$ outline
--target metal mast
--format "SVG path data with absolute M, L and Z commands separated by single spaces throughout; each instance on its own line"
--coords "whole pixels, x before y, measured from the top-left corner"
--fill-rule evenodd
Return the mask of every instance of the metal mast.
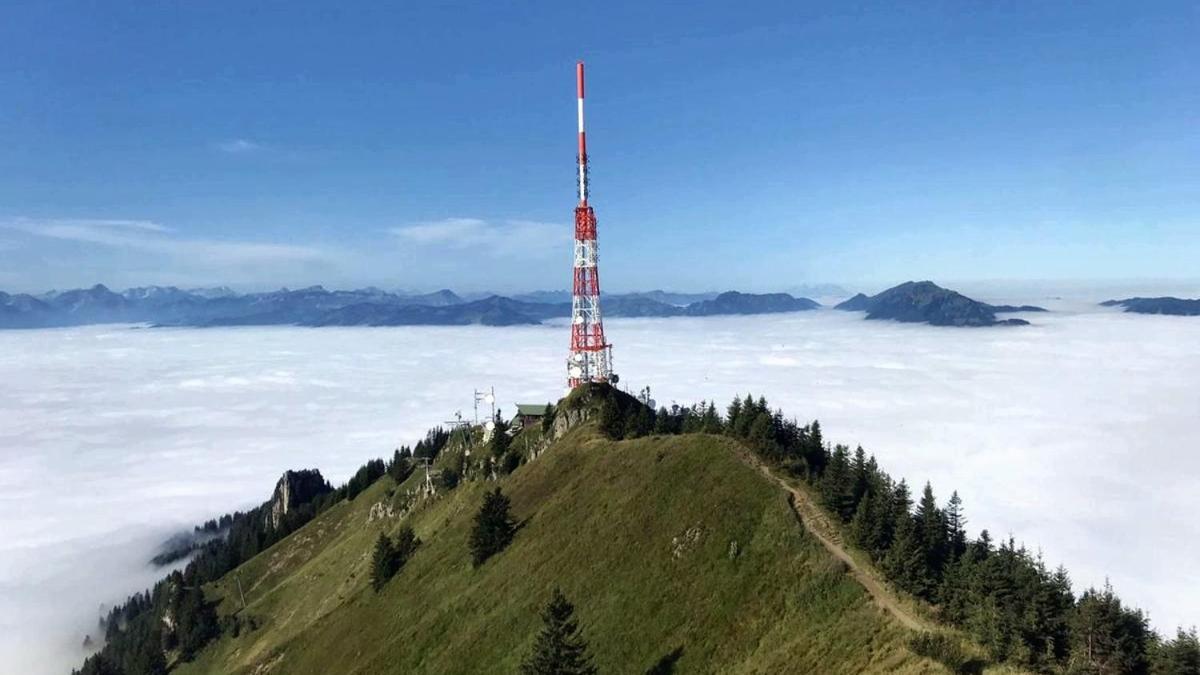
M 574 266 L 570 355 L 568 361 L 568 383 L 571 388 L 587 382 L 617 382 L 611 370 L 611 345 L 606 342 L 602 322 L 598 268 L 596 219 L 592 208 L 588 203 L 588 162 L 584 124 L 584 63 L 577 62 L 578 142 L 578 205 L 575 210 Z

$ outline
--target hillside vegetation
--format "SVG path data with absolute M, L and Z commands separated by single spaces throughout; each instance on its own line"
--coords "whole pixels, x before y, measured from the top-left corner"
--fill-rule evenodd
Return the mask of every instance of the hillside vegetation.
M 225 634 L 179 673 L 249 673 L 516 672 L 539 628 L 538 612 L 556 585 L 575 603 L 582 629 L 601 672 L 643 672 L 664 659 L 680 672 L 941 672 L 941 668 L 905 648 L 908 631 L 879 609 L 839 563 L 799 527 L 782 491 L 738 458 L 731 440 L 710 435 L 654 437 L 618 442 L 601 438 L 593 427 L 583 425 L 499 483 L 511 500 L 520 528 L 510 547 L 475 569 L 466 548 L 472 517 L 491 481 L 467 481 L 454 490 L 416 504 L 406 517 L 371 518 L 404 498 L 404 488 L 424 478 L 420 470 L 399 490 L 389 476 L 381 479 L 351 502 L 342 502 L 209 588 L 222 616 L 239 614 L 245 629 Z M 377 595 L 369 586 L 370 553 L 379 531 L 393 532 L 409 522 L 423 543 L 407 565 Z M 242 610 L 239 579 L 247 602 Z
M 1105 587 L 1074 595 L 1066 569 L 1053 570 L 1015 541 L 967 536 L 964 504 L 955 492 L 942 507 L 927 483 L 916 500 L 904 480 L 895 481 L 864 451 L 825 443 L 819 423 L 801 425 L 751 397 L 733 400 L 722 416 L 711 402 L 654 411 L 637 398 L 604 385 L 580 386 L 533 426 L 512 434 L 500 417 L 489 439 L 480 427 L 430 431 L 420 443 L 364 465 L 347 484 L 332 490 L 317 474 L 286 473 L 270 503 L 205 524 L 203 541 L 182 552 L 193 557 L 184 569 L 110 611 L 102 623 L 106 644 L 81 668 L 81 675 L 189 673 L 461 672 L 590 673 L 589 662 L 611 673 L 983 672 L 1200 674 L 1200 642 L 1193 628 L 1165 640 L 1150 629 L 1146 616 Z M 534 653 L 542 664 L 561 647 L 581 657 L 577 669 L 523 669 Z

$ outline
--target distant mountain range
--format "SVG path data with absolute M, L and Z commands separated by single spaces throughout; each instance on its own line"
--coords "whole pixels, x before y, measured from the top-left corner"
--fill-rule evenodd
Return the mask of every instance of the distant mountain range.
M 571 316 L 570 296 L 563 291 L 537 292 L 509 298 L 494 295 L 468 300 L 449 290 L 409 295 L 372 288 L 333 292 L 318 285 L 303 289 L 241 294 L 226 288 L 185 290 L 174 287 L 139 287 L 117 293 L 100 284 L 93 287 L 38 295 L 0 293 L 0 328 L 42 328 L 104 323 L 148 323 L 158 326 L 221 326 L 288 325 L 321 326 L 480 325 L 500 326 L 536 324 L 545 320 Z M 603 308 L 608 317 L 653 317 L 739 315 L 802 311 L 819 308 L 819 303 L 784 293 L 750 294 L 736 292 L 692 294 L 655 291 L 604 296 Z
M 1119 300 L 1109 300 L 1099 304 L 1106 306 L 1118 306 L 1123 307 L 1125 312 L 1148 314 L 1157 314 L 1187 316 L 1200 316 L 1200 299 L 1184 299 L 1173 297 L 1167 297 L 1147 298 L 1136 297 Z
M 1020 319 L 997 319 L 996 314 L 1012 312 L 1043 312 L 1043 308 L 1032 306 L 991 305 L 971 299 L 955 291 L 943 288 L 929 281 L 915 282 L 909 281 L 872 296 L 867 296 L 861 293 L 837 305 L 835 309 L 850 311 L 866 311 L 866 319 L 878 320 L 887 319 L 905 322 L 916 322 L 939 326 L 958 326 L 975 327 L 1001 325 L 1028 325 L 1027 321 Z

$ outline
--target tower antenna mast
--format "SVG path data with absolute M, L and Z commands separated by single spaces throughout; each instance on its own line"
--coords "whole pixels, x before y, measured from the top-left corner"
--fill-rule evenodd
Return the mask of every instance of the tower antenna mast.
M 588 160 L 584 122 L 584 65 L 581 60 L 576 65 L 578 126 L 577 186 L 579 202 L 575 210 L 575 226 L 572 309 L 570 354 L 568 360 L 568 385 L 572 388 L 587 382 L 617 382 L 618 378 L 611 371 L 611 345 L 605 340 L 600 303 L 600 285 L 598 276 L 597 223 L 593 209 L 589 204 Z

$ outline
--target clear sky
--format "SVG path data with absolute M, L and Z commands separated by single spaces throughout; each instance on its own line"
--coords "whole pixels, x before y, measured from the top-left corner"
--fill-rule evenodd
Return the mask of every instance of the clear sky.
M 33 290 L 89 284 L 228 284 L 249 288 L 307 285 L 513 290 L 567 287 L 574 188 L 574 60 L 588 62 L 588 129 L 605 288 L 767 289 L 824 281 L 870 286 L 901 280 L 1195 278 L 1200 273 L 1200 11 L 1195 3 L 742 3 L 553 2 L 405 3 L 215 2 L 65 2 L 17 0 L 0 6 L 0 289 Z

